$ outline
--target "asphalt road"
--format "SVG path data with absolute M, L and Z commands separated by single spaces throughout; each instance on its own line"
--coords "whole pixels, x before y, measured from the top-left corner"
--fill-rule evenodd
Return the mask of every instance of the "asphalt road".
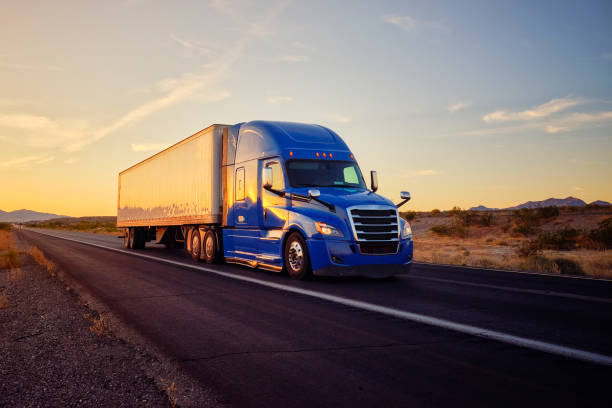
M 199 264 L 197 270 L 186 252 L 153 246 L 137 252 L 154 258 L 144 258 L 92 245 L 121 249 L 122 240 L 117 237 L 64 231 L 40 231 L 80 243 L 22 229 L 21 238 L 38 246 L 74 279 L 112 307 L 114 312 L 177 360 L 189 373 L 224 397 L 223 402 L 236 406 L 333 407 L 378 406 L 514 406 L 519 405 L 610 406 L 612 398 L 608 389 L 612 379 L 612 367 L 517 346 L 504 338 L 524 340 L 605 357 L 612 356 L 612 282 L 443 266 L 415 265 L 410 274 L 383 281 L 360 279 L 318 279 L 298 283 L 285 276 L 236 266 Z M 462 332 L 463 327 L 477 328 L 483 335 L 490 331 L 502 335 L 498 341 Z M 435 326 L 436 318 L 457 325 L 460 329 L 450 330 Z M 362 304 L 399 312 L 396 317 L 365 308 Z M 425 316 L 435 324 L 423 324 L 413 317 Z M 335 298 L 355 301 L 351 307 Z

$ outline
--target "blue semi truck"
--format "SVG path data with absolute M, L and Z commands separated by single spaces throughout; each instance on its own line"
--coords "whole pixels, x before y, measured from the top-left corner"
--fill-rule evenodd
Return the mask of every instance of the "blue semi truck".
M 408 192 L 401 192 L 401 202 L 397 205 L 376 193 L 378 184 L 376 172 L 372 171 L 368 188 L 353 153 L 338 134 L 324 126 L 287 122 L 254 121 L 233 125 L 213 125 L 119 173 L 117 226 L 124 229 L 124 247 L 130 249 L 142 249 L 148 241 L 186 249 L 194 259 L 211 263 L 223 261 L 280 272 L 285 271 L 294 279 L 304 279 L 310 275 L 386 277 L 406 272 L 411 268 L 413 253 L 412 233 L 409 223 L 399 216 L 398 208 L 411 198 Z

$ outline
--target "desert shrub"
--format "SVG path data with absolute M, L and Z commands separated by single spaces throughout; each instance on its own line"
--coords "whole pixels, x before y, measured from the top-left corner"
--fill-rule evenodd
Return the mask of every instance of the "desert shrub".
M 435 217 L 440 215 L 441 213 L 442 212 L 438 209 L 433 209 L 430 213 L 430 215 Z
M 526 236 L 532 235 L 536 232 L 536 228 L 532 225 L 525 223 L 521 223 L 513 228 L 513 232 Z
M 512 226 L 509 222 L 508 224 L 503 225 L 501 228 L 502 232 L 507 233 L 509 231 Z
M 478 219 L 478 224 L 484 226 L 490 226 L 494 225 L 494 216 L 492 212 L 485 212 L 485 213 L 481 215 Z
M 521 244 L 517 249 L 517 254 L 522 257 L 526 258 L 535 256 L 540 254 L 542 250 L 539 245 L 539 242 L 536 240 L 529 240 L 531 241 L 526 241 Z
M 535 218 L 539 220 L 544 219 L 554 218 L 558 216 L 560 212 L 559 208 L 555 206 L 549 206 L 547 207 L 543 207 L 535 209 Z
M 564 258 L 557 258 L 553 260 L 553 261 L 557 267 L 559 273 L 563 275 L 572 275 L 577 276 L 584 275 L 584 272 L 581 266 L 576 262 L 572 260 Z
M 417 215 L 416 211 L 407 211 L 399 214 L 405 219 L 409 221 L 413 220 L 416 216 Z
M 568 227 L 564 227 L 564 228 L 555 232 L 547 232 L 540 234 L 536 240 L 541 249 L 564 250 L 571 250 L 576 248 L 581 235 L 580 231 L 576 229 Z
M 0 222 L 0 230 L 3 230 L 8 231 L 12 229 L 12 224 L 5 222 Z
M 467 236 L 467 233 L 464 227 L 455 223 L 451 225 L 439 225 L 431 227 L 429 230 L 438 235 L 448 236 L 463 237 Z
M 612 248 L 612 218 L 607 218 L 599 223 L 598 228 L 591 230 L 588 236 L 591 240 L 606 249 Z

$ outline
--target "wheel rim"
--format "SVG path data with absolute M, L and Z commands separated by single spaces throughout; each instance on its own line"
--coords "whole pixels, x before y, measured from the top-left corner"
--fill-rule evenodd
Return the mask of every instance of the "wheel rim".
M 205 245 L 206 256 L 210 258 L 213 256 L 214 248 L 214 241 L 212 235 L 210 235 L 207 239 Z
M 192 254 L 197 255 L 199 252 L 200 243 L 200 239 L 198 234 L 194 234 L 193 238 L 192 239 Z
M 297 271 L 301 270 L 303 264 L 304 258 L 303 249 L 298 241 L 293 241 L 290 245 L 289 250 L 289 254 L 288 258 L 290 266 L 292 270 Z

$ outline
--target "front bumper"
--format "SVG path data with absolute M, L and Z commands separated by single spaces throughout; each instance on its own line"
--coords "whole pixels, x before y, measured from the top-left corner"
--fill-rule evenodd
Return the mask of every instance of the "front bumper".
M 360 276 L 374 278 L 384 278 L 399 274 L 408 273 L 412 267 L 413 247 L 413 240 L 401 240 L 397 254 L 378 255 L 360 254 L 356 242 L 327 239 L 310 239 L 308 243 L 313 274 L 320 276 Z

